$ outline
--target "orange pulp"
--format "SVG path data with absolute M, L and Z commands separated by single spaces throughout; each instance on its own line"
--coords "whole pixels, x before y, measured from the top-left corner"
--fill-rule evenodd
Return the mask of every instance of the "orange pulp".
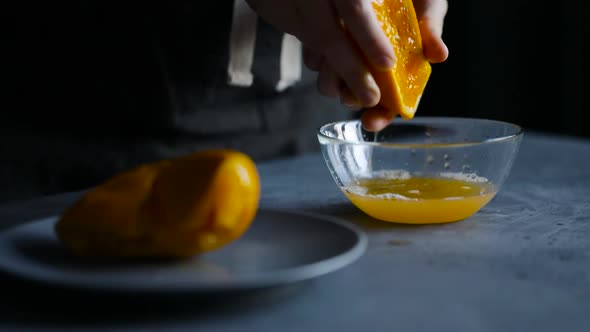
M 408 120 L 413 118 L 431 73 L 431 65 L 424 56 L 419 23 L 415 11 L 412 0 L 372 0 L 373 9 L 381 25 L 382 29 L 392 44 L 396 58 L 396 65 L 390 70 L 385 71 L 373 68 L 372 73 L 381 91 L 381 98 L 378 104 L 389 112 L 400 115 Z

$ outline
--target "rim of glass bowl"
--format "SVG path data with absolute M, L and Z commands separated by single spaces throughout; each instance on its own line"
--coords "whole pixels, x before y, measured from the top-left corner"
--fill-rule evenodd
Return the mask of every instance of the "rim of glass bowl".
M 329 136 L 324 134 L 325 128 L 332 127 L 337 124 L 344 123 L 353 123 L 362 121 L 360 120 L 351 120 L 337 121 L 325 124 L 317 129 L 317 135 L 325 139 L 334 143 L 341 144 L 372 146 L 398 148 L 421 148 L 444 147 L 463 147 L 508 141 L 517 139 L 522 136 L 524 132 L 521 126 L 505 121 L 477 118 L 459 117 L 416 117 L 415 119 L 421 122 L 428 122 L 446 120 L 463 120 L 481 123 L 484 122 L 506 125 L 513 127 L 515 132 L 514 134 L 492 137 L 481 140 L 443 143 L 410 143 L 374 142 L 368 141 L 356 142 Z M 394 121 L 405 121 L 411 125 L 412 120 L 403 120 L 397 119 Z

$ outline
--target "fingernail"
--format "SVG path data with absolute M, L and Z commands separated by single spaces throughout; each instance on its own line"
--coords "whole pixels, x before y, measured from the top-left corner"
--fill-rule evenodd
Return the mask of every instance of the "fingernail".
M 352 110 L 357 110 L 361 108 L 362 107 L 356 98 L 349 93 L 351 92 L 344 92 L 346 93 L 341 92 L 340 99 L 341 104 L 342 104 L 346 107 Z
M 390 123 L 391 122 L 386 119 L 383 118 L 378 121 L 375 122 L 377 123 L 373 126 L 377 129 L 375 130 L 378 131 L 382 130 L 390 124 Z
M 369 107 L 376 105 L 379 100 L 379 89 L 373 77 L 369 72 L 365 76 L 364 82 L 365 88 L 359 97 L 359 99 L 364 106 Z
M 392 68 L 395 64 L 396 58 L 395 60 L 395 56 L 392 57 L 388 56 L 382 56 L 377 59 L 376 65 L 381 69 L 387 70 Z
M 361 108 L 361 107 L 358 103 L 349 101 L 347 100 L 341 100 L 341 103 L 346 107 L 352 110 L 357 110 Z

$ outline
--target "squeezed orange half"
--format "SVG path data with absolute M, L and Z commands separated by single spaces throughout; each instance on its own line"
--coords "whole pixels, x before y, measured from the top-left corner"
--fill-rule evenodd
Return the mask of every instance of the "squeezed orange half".
M 392 69 L 385 71 L 374 68 L 371 71 L 381 91 L 380 105 L 392 114 L 398 114 L 405 119 L 413 118 L 431 73 L 431 65 L 424 56 L 419 24 L 412 0 L 372 0 L 372 5 L 383 30 L 392 44 L 396 58 L 396 64 Z

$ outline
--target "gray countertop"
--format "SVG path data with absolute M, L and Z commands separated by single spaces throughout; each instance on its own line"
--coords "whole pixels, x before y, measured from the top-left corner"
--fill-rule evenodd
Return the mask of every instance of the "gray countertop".
M 254 331 L 508 331 L 590 331 L 590 141 L 527 133 L 509 179 L 491 203 L 471 218 L 457 223 L 427 226 L 404 226 L 376 221 L 364 215 L 351 205 L 337 188 L 320 154 L 259 164 L 263 186 L 261 207 L 308 211 L 333 215 L 362 226 L 370 237 L 366 254 L 353 264 L 326 276 L 292 286 L 243 294 L 230 294 L 214 298 L 196 298 L 188 297 L 157 299 L 136 297 L 132 299 L 110 299 L 107 295 L 70 293 L 41 287 L 0 275 L 0 329 L 13 330 L 53 328 L 79 330 L 126 330 L 157 331 L 161 330 Z M 0 227 L 58 213 L 80 194 L 73 193 L 14 204 L 0 208 Z

